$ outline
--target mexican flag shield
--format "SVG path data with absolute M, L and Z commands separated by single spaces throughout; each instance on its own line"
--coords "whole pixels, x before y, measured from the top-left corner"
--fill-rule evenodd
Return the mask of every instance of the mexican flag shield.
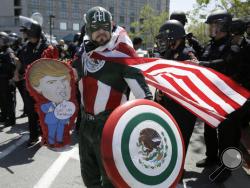
M 185 152 L 182 136 L 177 124 L 168 111 L 155 102 L 143 99 L 139 99 L 128 102 L 114 110 L 107 120 L 103 130 L 101 150 L 102 150 L 102 157 L 105 169 L 113 184 L 117 187 L 156 187 L 158 188 L 175 187 L 178 182 L 182 172 Z

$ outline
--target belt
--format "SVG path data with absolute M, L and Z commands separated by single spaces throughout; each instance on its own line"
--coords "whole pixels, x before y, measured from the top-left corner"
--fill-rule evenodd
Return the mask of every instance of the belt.
M 101 120 L 106 121 L 107 117 L 111 114 L 112 110 L 107 110 L 105 111 L 104 111 L 100 113 L 95 115 L 90 113 L 84 112 L 85 116 L 85 119 L 89 121 L 96 121 L 97 119 L 103 121 Z
M 88 113 L 85 113 L 85 116 L 86 120 L 91 121 L 93 121 L 97 118 L 93 115 Z

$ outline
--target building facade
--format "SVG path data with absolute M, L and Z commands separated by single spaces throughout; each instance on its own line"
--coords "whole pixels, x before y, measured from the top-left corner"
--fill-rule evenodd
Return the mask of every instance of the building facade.
M 138 20 L 140 10 L 145 4 L 149 4 L 151 7 L 160 12 L 165 11 L 169 11 L 169 0 L 101 0 L 1 0 L 0 11 L 0 30 L 10 32 L 19 32 L 19 15 L 30 17 L 33 13 L 38 12 L 42 14 L 43 18 L 43 29 L 45 33 L 50 33 L 50 20 L 52 24 L 52 31 L 53 35 L 59 39 L 71 33 L 79 32 L 84 23 L 83 18 L 84 12 L 85 14 L 89 8 L 96 6 L 101 6 L 105 8 L 111 12 L 113 16 L 114 21 L 121 26 L 125 27 L 130 32 L 130 23 Z M 52 14 L 55 18 L 50 18 Z

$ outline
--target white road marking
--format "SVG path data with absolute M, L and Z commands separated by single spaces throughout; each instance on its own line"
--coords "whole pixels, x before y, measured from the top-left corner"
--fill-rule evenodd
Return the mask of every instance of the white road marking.
M 49 188 L 57 176 L 63 168 L 67 162 L 72 156 L 72 155 L 76 154 L 78 147 L 79 146 L 74 146 L 71 150 L 67 151 L 60 152 L 62 153 L 60 155 L 49 168 L 42 176 L 38 182 L 34 186 L 34 188 Z

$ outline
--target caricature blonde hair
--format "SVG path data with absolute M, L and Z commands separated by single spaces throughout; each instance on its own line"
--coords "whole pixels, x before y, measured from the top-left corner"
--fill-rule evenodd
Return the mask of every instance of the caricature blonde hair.
M 33 88 L 38 87 L 40 83 L 40 79 L 41 79 L 45 76 L 50 76 L 57 77 L 66 76 L 67 80 L 71 81 L 70 80 L 70 74 L 68 69 L 64 63 L 51 59 L 42 59 L 38 62 L 32 65 L 32 67 L 30 71 L 29 78 L 30 83 Z

